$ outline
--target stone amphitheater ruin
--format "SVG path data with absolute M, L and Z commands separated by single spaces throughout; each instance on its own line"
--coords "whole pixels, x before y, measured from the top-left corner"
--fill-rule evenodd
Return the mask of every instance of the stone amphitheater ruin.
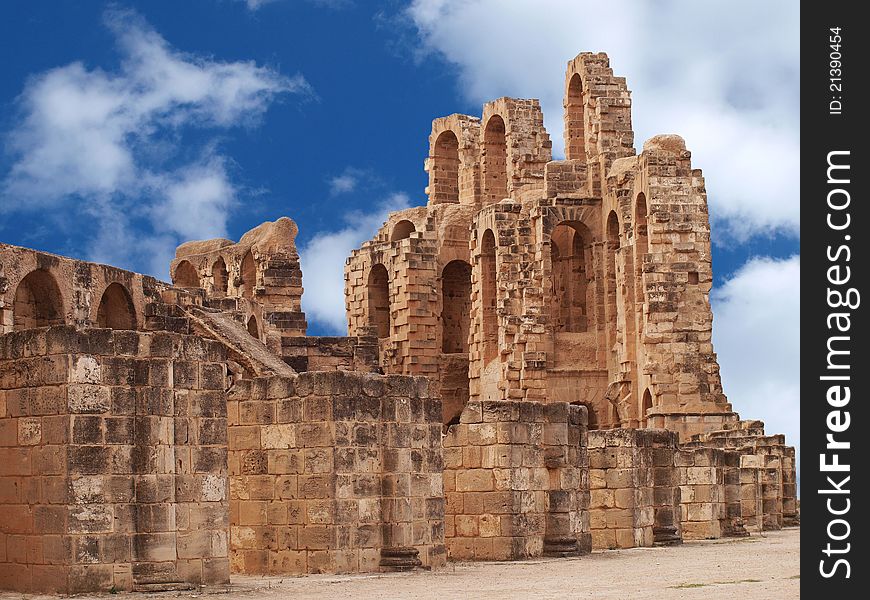
M 344 271 L 348 337 L 307 337 L 295 224 L 288 217 L 258 226 L 235 243 L 224 239 L 185 243 L 176 250 L 171 285 L 148 276 L 8 245 L 0 250 L 0 588 L 34 592 L 165 589 L 227 583 L 233 574 L 355 573 L 442 567 L 449 560 L 511 560 L 733 536 L 797 524 L 795 458 L 783 435 L 767 435 L 760 421 L 741 420 L 724 395 L 712 342 L 710 229 L 704 180 L 678 135 L 656 135 L 635 152 L 627 81 L 612 74 L 606 54 L 582 53 L 568 64 L 565 86 L 565 160 L 554 160 L 538 100 L 503 98 L 485 104 L 481 118 L 456 114 L 434 120 L 429 143 L 427 205 L 392 214 L 376 236 L 351 254 Z

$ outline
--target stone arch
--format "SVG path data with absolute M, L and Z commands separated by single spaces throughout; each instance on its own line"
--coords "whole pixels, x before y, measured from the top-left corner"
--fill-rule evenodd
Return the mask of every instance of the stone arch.
M 488 119 L 484 132 L 483 157 L 483 163 L 484 203 L 494 203 L 508 197 L 507 156 L 506 128 L 504 119 L 496 113 Z
M 586 160 L 585 141 L 585 115 L 583 97 L 583 84 L 579 73 L 574 73 L 569 81 L 565 102 L 565 149 L 566 159 L 573 160 Z
M 619 237 L 620 228 L 618 216 L 615 211 L 611 210 L 606 220 L 605 235 L 606 243 L 605 247 L 606 261 L 605 265 L 606 279 L 606 315 L 608 324 L 609 340 L 609 348 L 616 344 L 618 312 L 618 294 L 617 290 L 618 274 L 618 252 L 620 244 Z
M 257 272 L 256 263 L 254 259 L 252 251 L 248 250 L 241 261 L 240 270 L 240 277 L 241 283 L 240 287 L 242 297 L 249 299 L 253 298 L 254 292 L 256 286 Z
M 218 257 L 212 266 L 213 290 L 213 294 L 217 296 L 226 296 L 228 289 L 228 272 L 226 264 L 222 257 Z
M 45 269 L 36 269 L 23 278 L 16 289 L 13 304 L 13 330 L 21 330 L 60 324 L 64 323 L 64 310 L 62 296 L 58 285 L 53 275 Z
M 562 221 L 552 230 L 550 247 L 551 251 L 553 289 L 552 293 L 554 328 L 555 332 L 584 332 L 588 330 L 589 316 L 588 310 L 590 303 L 587 297 L 589 290 L 592 255 L 592 233 L 583 223 L 577 221 Z
M 186 260 L 183 260 L 176 265 L 173 281 L 176 286 L 184 288 L 196 288 L 200 287 L 199 274 L 193 264 Z
M 642 397 L 641 408 L 640 420 L 646 427 L 648 422 L 648 418 L 647 411 L 653 408 L 654 404 L 652 395 L 648 387 L 644 392 Z
M 393 242 L 408 238 L 416 231 L 414 224 L 409 220 L 405 219 L 397 222 L 393 228 L 390 239 L 391 242 Z
M 459 171 L 460 165 L 459 140 L 455 132 L 449 129 L 440 133 L 435 141 L 432 155 L 430 196 L 432 203 L 459 203 Z
M 496 240 L 492 229 L 486 229 L 482 237 L 480 258 L 481 270 L 482 325 L 484 363 L 488 363 L 498 355 L 498 326 L 497 303 L 498 296 L 497 283 L 497 273 Z
M 640 274 L 643 261 L 643 255 L 649 252 L 648 231 L 648 208 L 645 195 L 642 191 L 636 198 L 634 216 L 634 223 L 636 254 L 638 263 L 638 271 Z
M 441 278 L 442 296 L 442 311 L 441 315 L 442 335 L 442 353 L 468 353 L 468 339 L 470 327 L 471 297 L 471 266 L 463 260 L 453 260 L 444 267 Z
M 247 325 L 246 326 L 248 331 L 251 336 L 259 340 L 260 339 L 258 322 L 255 315 L 251 315 L 247 321 Z
M 119 282 L 113 282 L 104 290 L 97 312 L 97 326 L 101 328 L 132 330 L 136 330 L 136 314 L 132 298 L 127 288 Z
M 368 303 L 369 325 L 376 328 L 378 338 L 389 338 L 391 326 L 389 278 L 386 267 L 382 264 L 377 264 L 372 267 L 369 276 L 367 289 Z

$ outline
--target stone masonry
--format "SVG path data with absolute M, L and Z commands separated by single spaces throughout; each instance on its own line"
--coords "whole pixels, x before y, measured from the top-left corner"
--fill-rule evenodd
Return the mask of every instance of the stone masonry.
M 344 268 L 348 336 L 308 337 L 295 223 L 286 216 L 259 226 L 234 240 L 187 241 L 170 264 L 171 281 L 0 243 L 0 589 L 54 593 L 176 590 L 228 584 L 233 573 L 288 575 L 438 569 L 450 560 L 512 560 L 583 555 L 594 550 L 679 543 L 683 540 L 742 535 L 799 524 L 794 449 L 758 421 L 741 420 L 724 394 L 712 340 L 710 232 L 704 179 L 679 135 L 656 135 L 636 151 L 631 122 L 631 93 L 603 54 L 582 53 L 568 63 L 565 84 L 565 158 L 555 161 L 538 100 L 501 98 L 483 105 L 480 117 L 456 114 L 434 120 L 429 140 L 427 204 L 391 214 L 374 238 L 352 252 Z

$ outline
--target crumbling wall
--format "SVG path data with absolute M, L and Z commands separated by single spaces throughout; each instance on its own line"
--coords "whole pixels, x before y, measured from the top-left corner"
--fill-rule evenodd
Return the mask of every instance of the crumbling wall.
M 444 563 L 444 506 L 442 480 L 441 407 L 438 399 L 429 396 L 427 381 L 423 378 L 352 373 L 337 371 L 239 381 L 230 391 L 228 400 L 231 496 L 231 551 L 233 572 L 253 574 L 283 574 L 369 572 L 422 566 L 437 567 Z
M 145 333 L 61 326 L 10 333 L 0 337 L 0 566 L 0 588 L 31 592 L 71 593 L 175 587 L 179 585 L 227 583 L 229 576 L 226 448 L 225 353 L 219 344 L 196 337 L 167 333 Z
M 285 216 L 273 222 L 265 222 L 244 234 L 238 243 L 223 239 L 186 242 L 177 248 L 175 257 L 170 266 L 170 273 L 177 287 L 200 289 L 205 297 L 206 306 L 237 313 L 245 323 L 252 323 L 251 332 L 276 353 L 280 353 L 282 337 L 305 336 L 307 323 L 301 307 L 302 285 L 302 273 L 295 241 L 299 229 L 294 222 Z
M 797 511 L 795 457 L 793 447 L 786 446 L 784 435 L 765 435 L 762 421 L 739 421 L 728 429 L 712 431 L 694 436 L 685 446 L 692 448 L 703 447 L 722 448 L 739 456 L 739 473 L 741 516 L 746 527 L 756 530 L 779 528 L 800 523 Z
M 676 435 L 663 430 L 611 429 L 590 431 L 588 448 L 589 458 L 590 518 L 593 548 L 606 549 L 677 543 L 681 540 L 680 527 L 680 489 L 675 466 Z
M 471 401 L 465 408 L 458 423 L 450 426 L 444 439 L 444 491 L 446 499 L 445 535 L 448 557 L 454 560 L 511 560 L 543 556 L 565 556 L 586 553 L 592 549 L 589 532 L 586 442 L 586 412 L 584 407 L 558 403 L 495 401 Z
M 124 329 L 143 329 L 144 315 L 149 304 L 163 302 L 162 296 L 172 287 L 151 277 L 104 265 L 86 262 L 10 245 L 0 244 L 0 334 L 20 330 L 66 324 L 81 327 L 94 327 L 122 323 Z M 198 301 L 195 295 L 190 295 L 189 302 L 194 303 Z M 115 302 L 119 294 L 123 301 Z

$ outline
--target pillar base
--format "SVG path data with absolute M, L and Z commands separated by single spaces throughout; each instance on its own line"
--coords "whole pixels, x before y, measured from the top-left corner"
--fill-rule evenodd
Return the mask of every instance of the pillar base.
M 419 557 L 419 551 L 413 547 L 394 547 L 392 548 L 382 548 L 380 552 L 381 558 L 379 565 L 384 569 L 392 571 L 409 571 L 421 567 L 422 563 Z
M 564 536 L 549 536 L 544 538 L 543 549 L 543 556 L 548 557 L 555 557 L 562 558 L 566 557 L 579 556 L 582 552 L 576 537 Z
M 684 543 L 678 532 L 676 527 L 672 526 L 665 526 L 661 527 L 653 527 L 653 537 L 653 546 L 665 546 L 678 545 Z

